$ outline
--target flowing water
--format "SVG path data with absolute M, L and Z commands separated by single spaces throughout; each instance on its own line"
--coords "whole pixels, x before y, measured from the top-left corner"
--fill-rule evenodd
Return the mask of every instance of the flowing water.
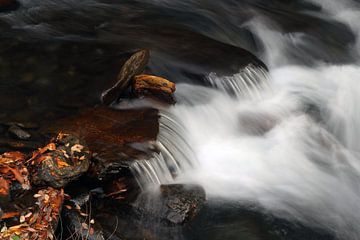
M 213 73 L 207 77 L 213 89 L 182 84 L 177 85 L 177 95 L 179 103 L 169 111 L 175 124 L 169 129 L 162 129 L 163 134 L 174 131 L 189 143 L 191 152 L 181 147 L 181 152 L 173 151 L 173 158 L 182 165 L 192 153 L 193 167 L 183 169 L 175 181 L 199 183 L 204 186 L 209 197 L 218 197 L 235 201 L 256 203 L 269 213 L 293 221 L 323 229 L 340 239 L 360 239 L 360 110 L 358 106 L 360 91 L 360 68 L 357 60 L 349 64 L 334 64 L 317 61 L 308 66 L 293 63 L 294 57 L 287 54 L 286 50 L 290 49 L 300 58 L 305 55 L 304 59 L 308 58 L 308 51 L 317 51 L 317 46 L 305 43 L 303 34 L 284 34 L 277 31 L 275 25 L 271 25 L 262 19 L 253 19 L 246 24 L 252 27 L 265 47 L 262 57 L 270 68 L 268 76 L 262 71 L 249 67 L 232 76 L 218 77 Z M 344 22 L 357 34 L 359 30 L 359 5 L 353 2 L 315 1 L 323 6 L 328 17 Z M 351 46 L 352 55 L 357 58 L 359 49 L 357 43 Z M 175 149 L 180 143 L 176 139 L 172 143 Z M 206 96 L 206 101 L 197 97 L 199 93 Z
M 360 69 L 359 65 L 360 41 L 360 2 L 353 0 L 270 1 L 264 0 L 226 0 L 222 1 L 202 0 L 149 0 L 120 2 L 87 0 L 78 1 L 66 0 L 48 1 L 22 0 L 20 10 L 0 15 L 0 23 L 4 24 L 3 38 L 10 38 L 15 36 L 21 40 L 34 41 L 38 39 L 87 43 L 98 42 L 126 48 L 150 47 L 153 51 L 150 66 L 152 71 L 177 82 L 176 106 L 161 111 L 160 128 L 158 143 L 159 153 L 152 159 L 135 163 L 132 170 L 143 185 L 178 182 L 197 183 L 205 187 L 209 202 L 215 201 L 217 207 L 207 207 L 209 212 L 219 209 L 225 214 L 213 221 L 208 219 L 207 230 L 194 227 L 202 236 L 192 233 L 190 239 L 270 239 L 266 237 L 253 237 L 245 235 L 246 229 L 252 229 L 242 223 L 240 215 L 251 205 L 256 211 L 322 233 L 318 236 L 312 232 L 296 237 L 289 233 L 291 228 L 280 228 L 275 235 L 283 239 L 330 239 L 355 240 L 360 238 L 360 109 L 358 105 L 360 98 Z M 253 53 L 266 64 L 268 71 L 262 66 L 251 63 L 244 65 L 237 47 L 242 47 Z M 172 232 L 171 236 L 175 239 L 184 233 Z M 217 40 L 207 45 L 202 45 L 206 39 Z

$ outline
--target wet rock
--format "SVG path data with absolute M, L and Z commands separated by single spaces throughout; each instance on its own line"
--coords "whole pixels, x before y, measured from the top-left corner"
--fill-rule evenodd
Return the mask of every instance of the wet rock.
M 43 148 L 34 152 L 32 158 L 29 160 L 30 164 L 31 177 L 32 181 L 35 185 L 46 185 L 58 188 L 63 187 L 70 182 L 78 178 L 88 170 L 90 162 L 90 157 L 91 157 L 89 149 L 83 141 L 73 135 L 60 133 L 53 141 Z
M 175 83 L 163 78 L 155 76 L 147 75 L 139 75 L 134 77 L 133 84 L 133 94 L 137 97 L 147 97 L 154 98 L 158 100 L 163 101 L 167 103 L 174 104 L 175 100 L 173 94 L 176 90 Z
M 159 129 L 158 117 L 158 110 L 152 109 L 142 109 L 120 110 L 111 109 L 106 107 L 97 107 L 84 110 L 77 115 L 60 120 L 41 130 L 43 133 L 55 133 L 61 131 L 68 132 L 85 140 L 93 154 L 93 160 L 89 171 L 89 175 L 100 180 L 105 180 L 110 177 L 116 179 L 121 177 L 123 171 L 127 169 L 134 159 L 140 159 L 149 158 L 153 151 L 153 142 L 156 140 Z M 141 143 L 145 147 L 140 149 L 133 146 L 133 143 Z
M 22 153 L 18 152 L 8 152 L 0 155 L 0 200 L 6 199 L 7 201 L 13 199 L 18 196 L 23 194 L 23 193 L 31 188 L 29 177 L 29 173 L 25 165 L 25 157 Z
M 104 104 L 108 105 L 114 101 L 129 87 L 131 83 L 131 79 L 136 75 L 140 74 L 144 71 L 147 64 L 149 60 L 150 54 L 148 50 L 142 50 L 137 52 L 130 57 L 125 63 L 122 67 L 113 86 L 102 93 L 101 99 Z
M 34 239 L 39 240 L 54 239 L 54 234 L 59 218 L 64 198 L 64 190 L 57 190 L 49 187 L 45 189 L 39 190 L 33 197 L 35 201 L 32 205 L 25 209 L 20 212 L 11 212 L 7 213 L 10 218 L 16 216 L 17 220 L 15 224 L 7 225 L 8 227 L 2 229 L 0 235 L 0 239 Z
M 12 125 L 8 130 L 11 135 L 16 138 L 20 140 L 26 140 L 31 138 L 30 132 L 29 134 L 28 132 L 24 130 L 20 127 L 16 125 Z
M 190 185 L 174 184 L 172 185 L 161 185 L 159 193 L 154 194 L 154 192 L 146 192 L 140 195 L 137 201 L 134 206 L 141 214 L 145 213 L 161 219 L 173 224 L 182 224 L 187 222 L 194 218 L 197 215 L 204 204 L 206 197 L 205 192 L 203 188 L 197 185 Z

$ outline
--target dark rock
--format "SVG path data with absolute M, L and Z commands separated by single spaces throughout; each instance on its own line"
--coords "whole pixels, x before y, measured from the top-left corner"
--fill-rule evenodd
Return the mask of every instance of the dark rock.
M 197 215 L 204 204 L 206 197 L 205 192 L 203 188 L 197 185 L 190 185 L 175 184 L 171 185 L 160 185 L 160 192 L 156 193 L 152 192 L 146 192 L 141 194 L 134 205 L 134 206 L 141 214 L 145 213 L 161 219 L 173 224 L 182 224 L 187 222 L 194 218 Z
M 20 140 L 26 140 L 31 138 L 31 135 L 20 127 L 16 125 L 10 126 L 8 130 L 11 135 L 16 138 Z
M 123 171 L 128 168 L 134 159 L 142 159 L 147 158 L 153 153 L 152 144 L 156 140 L 159 129 L 158 117 L 158 110 L 152 109 L 144 109 L 116 110 L 105 107 L 97 107 L 83 110 L 78 115 L 60 120 L 41 130 L 44 133 L 68 132 L 85 140 L 93 154 L 93 161 L 89 170 L 89 175 L 100 180 L 105 180 L 110 177 L 115 179 L 119 178 Z M 134 147 L 133 143 L 141 143 L 145 147 L 141 149 Z
M 114 101 L 130 86 L 132 77 L 136 75 L 140 74 L 144 71 L 147 64 L 149 60 L 150 54 L 148 50 L 142 50 L 137 52 L 130 57 L 125 63 L 122 67 L 117 77 L 115 84 L 110 88 L 103 92 L 101 98 L 102 102 L 107 105 Z
M 83 141 L 73 135 L 60 133 L 54 141 L 43 148 L 33 153 L 33 157 L 29 160 L 32 180 L 32 183 L 36 185 L 46 185 L 58 188 L 63 187 L 70 182 L 76 179 L 88 170 L 90 163 L 90 157 L 91 155 L 89 149 Z
M 175 83 L 163 78 L 155 76 L 147 75 L 139 75 L 134 77 L 133 84 L 133 94 L 137 97 L 148 97 L 153 98 L 162 102 L 165 102 L 170 104 L 174 104 L 175 100 L 173 94 L 176 90 Z

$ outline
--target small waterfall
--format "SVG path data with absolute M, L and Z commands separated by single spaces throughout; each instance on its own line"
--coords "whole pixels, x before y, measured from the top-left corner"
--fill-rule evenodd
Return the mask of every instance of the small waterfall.
M 152 184 L 158 184 L 169 183 L 173 181 L 173 177 L 167 165 L 162 153 L 154 153 L 152 158 L 150 159 L 138 160 L 133 163 L 131 167 L 131 171 L 139 184 L 139 186 L 143 188 L 147 187 L 147 185 Z
M 236 96 L 237 97 L 242 97 L 261 98 L 261 90 L 265 87 L 269 87 L 268 80 L 268 74 L 266 70 L 262 68 L 256 67 L 251 64 L 240 70 L 240 72 L 232 76 L 227 76 L 219 77 L 216 73 L 212 73 L 208 76 L 208 80 L 211 85 L 215 88 L 219 90 Z
M 160 111 L 159 127 L 159 135 L 156 143 L 156 147 L 159 153 L 155 153 L 153 158 L 148 160 L 139 160 L 135 162 L 132 167 L 133 174 L 142 187 L 145 187 L 152 184 L 161 184 L 174 182 L 179 175 L 185 174 L 186 170 L 194 169 L 198 164 L 197 156 L 194 152 L 191 140 L 191 134 L 182 122 L 181 118 L 174 109 L 178 108 L 176 106 L 169 109 L 164 109 Z M 219 77 L 213 73 L 209 75 L 208 79 L 212 87 L 226 94 L 233 95 L 238 98 L 249 98 L 260 99 L 262 90 L 270 88 L 268 74 L 264 69 L 256 67 L 252 65 L 249 65 L 235 75 L 230 77 Z M 186 84 L 180 84 L 180 102 L 186 102 L 191 105 L 195 105 L 199 101 L 204 101 L 203 97 L 198 99 L 194 96 L 199 92 L 203 92 L 209 97 L 207 101 L 212 101 L 213 93 L 217 93 L 213 89 L 200 87 L 196 88 L 195 95 L 191 94 Z M 182 91 L 183 87 L 186 90 Z
M 160 112 L 159 127 L 160 125 L 158 140 L 155 145 L 159 152 L 153 154 L 153 158 L 146 160 L 136 160 L 131 167 L 131 169 L 135 177 L 142 188 L 145 188 L 149 185 L 170 183 L 174 181 L 177 176 L 184 173 L 186 169 L 192 168 L 196 162 L 196 157 L 192 150 L 188 141 L 184 137 L 186 134 L 186 129 L 181 125 L 179 120 L 173 115 L 169 111 L 164 110 Z
M 176 181 L 177 176 L 185 174 L 186 170 L 194 169 L 198 164 L 197 157 L 193 150 L 190 134 L 188 130 L 182 122 L 181 118 L 176 111 L 177 106 L 167 109 L 160 110 L 159 129 L 159 133 L 155 148 L 160 152 L 154 154 L 153 158 L 146 160 L 139 160 L 135 162 L 132 167 L 132 171 L 140 185 L 144 188 L 149 185 L 170 183 Z M 265 89 L 270 89 L 268 74 L 264 69 L 256 67 L 252 65 L 249 65 L 233 76 L 218 77 L 213 73 L 209 75 L 208 79 L 211 85 L 215 90 L 210 88 L 198 87 L 193 93 L 188 89 L 186 84 L 178 84 L 179 90 L 180 109 L 184 102 L 191 105 L 195 105 L 200 102 L 204 102 L 204 96 L 211 102 L 213 98 L 213 94 L 219 90 L 225 94 L 229 94 L 238 98 L 242 98 L 261 99 L 261 92 Z M 202 92 L 205 93 L 201 98 L 197 99 L 195 95 Z

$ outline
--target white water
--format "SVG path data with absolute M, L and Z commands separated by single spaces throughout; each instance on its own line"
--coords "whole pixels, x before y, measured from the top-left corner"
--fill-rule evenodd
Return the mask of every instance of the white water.
M 261 72 L 252 76 L 251 84 L 244 85 L 244 75 L 240 74 L 220 79 L 213 75 L 209 75 L 209 82 L 219 90 L 182 84 L 177 85 L 177 96 L 180 103 L 163 114 L 171 116 L 172 122 L 186 129 L 174 126 L 169 128 L 191 145 L 192 152 L 185 149 L 181 151 L 171 151 L 177 144 L 176 139 L 168 147 L 179 169 L 185 163 L 186 168 L 178 172 L 182 173 L 176 180 L 180 182 L 194 182 L 202 185 L 210 197 L 218 197 L 245 202 L 249 201 L 258 204 L 266 211 L 279 217 L 300 222 L 308 226 L 323 229 L 340 239 L 353 240 L 360 238 L 360 83 L 360 68 L 357 64 L 341 66 L 327 65 L 320 63 L 316 66 L 308 67 L 287 65 L 284 49 L 301 44 L 301 35 L 283 35 L 270 28 L 259 19 L 255 19 L 250 24 L 264 42 L 266 49 L 264 57 L 271 68 L 268 78 Z M 357 18 L 357 8 L 348 2 L 326 5 L 327 1 L 317 1 L 327 6 L 326 10 L 333 18 L 340 19 L 356 31 L 360 30 L 360 23 L 351 21 Z M 188 167 L 190 153 L 194 153 L 193 160 L 195 167 Z M 236 93 L 235 97 L 228 94 L 229 88 Z M 258 81 L 260 77 L 266 84 L 259 86 Z M 354 53 L 358 52 L 358 47 L 354 46 Z M 161 134 L 170 133 L 163 129 Z M 171 132 L 166 139 L 171 139 Z

